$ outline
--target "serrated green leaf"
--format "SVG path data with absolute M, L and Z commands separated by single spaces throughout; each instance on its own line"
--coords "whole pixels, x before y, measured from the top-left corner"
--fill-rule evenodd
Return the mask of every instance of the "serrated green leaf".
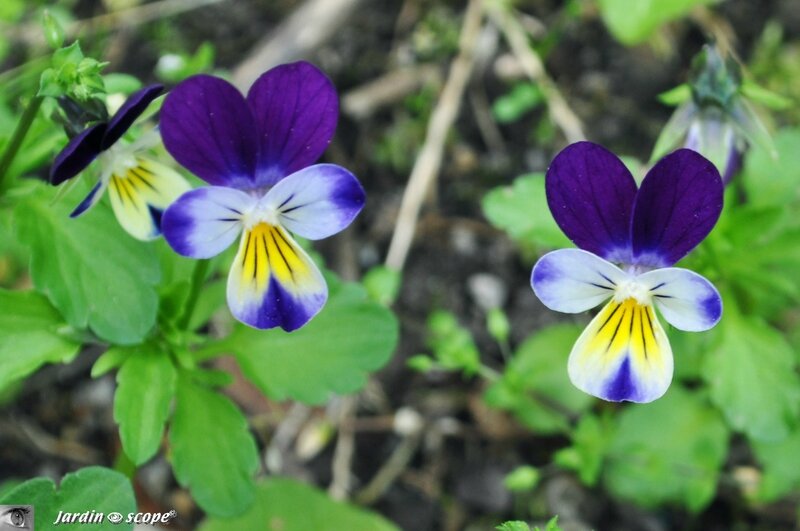
M 622 43 L 629 46 L 643 42 L 660 26 L 665 23 L 682 17 L 689 13 L 694 7 L 714 3 L 718 0 L 599 0 L 599 5 L 602 17 L 613 36 Z
M 704 378 L 710 387 L 711 399 L 724 414 L 730 426 L 735 430 L 746 433 L 752 440 L 767 441 L 780 441 L 789 435 L 800 423 L 800 379 L 795 371 L 796 361 L 793 351 L 780 332 L 772 328 L 757 317 L 740 315 L 732 304 L 726 304 L 726 313 L 718 326 L 718 342 L 707 357 L 703 370 Z
M 522 521 L 508 521 L 501 524 L 495 528 L 498 531 L 530 531 L 530 527 L 526 522 Z
M 364 509 L 330 499 L 326 494 L 314 488 L 294 480 L 283 478 L 270 478 L 258 484 L 255 502 L 249 511 L 234 518 L 221 519 L 213 518 L 207 520 L 200 526 L 200 531 L 227 531 L 233 529 L 268 529 L 284 531 L 397 531 L 397 527 L 380 516 Z
M 58 328 L 65 326 L 62 318 L 45 297 L 33 292 L 9 291 L 0 289 L 0 314 L 0 393 L 10 385 L 34 372 L 45 363 L 66 363 L 72 360 L 79 351 L 79 344 L 58 334 Z
M 489 221 L 495 226 L 505 231 L 515 240 L 527 246 L 550 248 L 571 247 L 571 243 L 558 227 L 549 210 L 546 200 L 544 174 L 529 174 L 517 178 L 512 185 L 496 188 L 488 193 L 482 201 L 483 211 Z
M 18 486 L 0 498 L 0 505 L 34 505 L 35 529 L 51 529 L 60 511 L 72 513 L 90 512 L 107 514 L 111 512 L 118 512 L 125 515 L 136 512 L 136 501 L 133 489 L 128 479 L 118 472 L 102 467 L 87 467 L 66 475 L 63 479 L 59 489 L 49 478 L 34 478 Z M 99 531 L 133 530 L 133 524 L 123 523 L 113 524 L 104 519 L 101 523 L 85 525 Z M 84 526 L 76 523 L 72 524 L 75 528 Z
M 117 375 L 118 386 L 114 397 L 114 419 L 119 424 L 121 441 L 126 455 L 138 466 L 150 459 L 158 451 L 175 392 L 176 371 L 168 353 L 160 350 L 153 344 L 145 344 L 127 348 L 129 352 Z
M 158 299 L 154 287 L 160 276 L 158 260 L 151 246 L 133 239 L 120 227 L 110 209 L 102 203 L 79 218 L 70 219 L 69 214 L 74 205 L 70 203 L 76 196 L 72 194 L 52 206 L 53 191 L 38 184 L 34 193 L 22 200 L 15 210 L 15 220 L 19 237 L 31 250 L 31 276 L 37 290 L 45 294 L 74 328 L 90 328 L 100 337 L 115 344 L 134 344 L 140 342 L 155 324 L 158 304 Z
M 545 433 L 551 433 L 568 430 L 570 417 L 584 411 L 591 405 L 593 398 L 575 388 L 569 380 L 567 372 L 567 358 L 581 331 L 581 327 L 565 324 L 546 328 L 535 333 L 522 343 L 500 379 L 488 389 L 485 398 L 489 405 L 509 410 L 524 424 L 534 430 Z
M 253 477 L 259 466 L 259 460 L 255 442 L 249 430 L 247 420 L 242 413 L 227 397 L 194 382 L 186 374 L 178 374 L 176 404 L 169 434 L 173 469 L 179 483 L 190 490 L 195 500 L 207 513 L 222 517 L 239 516 L 252 505 L 255 494 L 255 483 Z
M 800 447 L 800 430 L 796 430 L 782 440 L 777 442 L 750 441 L 756 458 L 763 467 L 763 475 L 755 496 L 758 501 L 766 503 L 773 502 L 794 491 L 800 490 L 800 467 L 796 466 L 798 451 Z
M 645 507 L 653 507 L 666 503 L 682 503 L 692 512 L 700 512 L 714 497 L 719 471 L 727 452 L 729 433 L 720 415 L 699 397 L 674 385 L 664 397 L 650 404 L 634 405 L 625 409 L 619 417 L 617 427 L 610 445 L 604 477 L 605 484 L 615 496 L 633 501 Z
M 329 299 L 323 311 L 301 329 L 288 333 L 276 329 L 265 331 L 238 325 L 230 336 L 208 349 L 218 353 L 231 352 L 235 355 L 244 374 L 267 395 L 277 400 L 290 398 L 308 403 L 323 403 L 334 393 L 343 394 L 355 392 L 365 384 L 368 372 L 376 370 L 386 363 L 394 350 L 398 339 L 398 322 L 388 309 L 368 299 L 364 290 L 360 285 L 331 282 Z

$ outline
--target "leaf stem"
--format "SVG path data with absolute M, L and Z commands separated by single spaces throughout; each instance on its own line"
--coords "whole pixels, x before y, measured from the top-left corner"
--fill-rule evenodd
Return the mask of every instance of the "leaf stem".
M 192 277 L 189 297 L 185 303 L 183 313 L 178 324 L 179 329 L 188 331 L 192 316 L 210 265 L 210 259 L 203 259 L 196 262 Z
M 22 115 L 19 122 L 0 159 L 0 194 L 7 188 L 7 173 L 17 154 L 43 102 L 43 98 L 39 96 L 34 96 L 29 103 Z

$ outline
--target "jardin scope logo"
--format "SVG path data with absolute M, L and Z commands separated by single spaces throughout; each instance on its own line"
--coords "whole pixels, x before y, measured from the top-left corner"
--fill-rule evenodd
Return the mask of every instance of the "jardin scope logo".
M 177 513 L 174 509 L 166 513 L 151 513 L 143 512 L 123 514 L 119 512 L 113 512 L 105 513 L 92 510 L 78 513 L 59 511 L 58 515 L 53 523 L 54 526 L 76 524 L 100 524 L 106 521 L 112 524 L 128 523 L 149 525 L 164 524 L 168 523 L 177 517 Z M 6 528 L 0 527 L 0 531 Z

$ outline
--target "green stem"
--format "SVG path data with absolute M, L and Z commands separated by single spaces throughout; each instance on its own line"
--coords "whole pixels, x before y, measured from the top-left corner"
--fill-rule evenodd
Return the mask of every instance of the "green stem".
M 35 96 L 29 103 L 22 115 L 18 124 L 0 159 L 0 192 L 4 191 L 7 187 L 7 173 L 17 154 L 36 116 L 43 101 L 43 97 Z
M 185 305 L 184 310 L 178 325 L 180 330 L 188 330 L 194 310 L 207 274 L 210 264 L 210 260 L 204 259 L 196 262 L 192 277 L 190 293 Z

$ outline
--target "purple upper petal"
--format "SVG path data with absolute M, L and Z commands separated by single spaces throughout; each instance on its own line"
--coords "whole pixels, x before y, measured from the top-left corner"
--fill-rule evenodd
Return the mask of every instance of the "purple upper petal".
M 549 207 L 557 223 L 567 236 L 579 247 L 611 261 L 626 261 L 629 255 L 630 243 L 630 222 L 632 209 L 637 190 L 635 181 L 626 167 L 615 155 L 601 146 L 590 142 L 578 142 L 566 147 L 555 157 L 546 174 L 546 193 Z
M 257 130 L 252 114 L 244 98 L 233 85 L 219 78 L 206 75 L 198 75 L 189 78 L 178 84 L 167 96 L 161 110 L 160 119 L 161 134 L 165 147 L 180 164 L 210 184 L 245 189 L 254 188 L 256 164 L 258 159 Z
M 326 149 L 334 133 L 338 117 L 338 101 L 335 88 L 327 77 L 311 63 L 297 62 L 276 67 L 261 75 L 248 92 L 247 100 L 253 113 L 259 132 L 260 156 L 258 164 L 258 181 L 260 186 L 271 185 L 286 176 L 314 163 Z
M 680 149 L 660 160 L 648 173 L 643 182 L 636 199 L 631 228 L 633 263 L 653 267 L 664 267 L 674 264 L 687 254 L 705 238 L 714 226 L 721 213 L 723 202 L 723 185 L 718 171 L 711 162 L 694 151 L 687 149 Z
M 130 96 L 111 119 L 108 123 L 104 137 L 101 146 L 102 151 L 108 148 L 112 145 L 129 129 L 134 122 L 145 110 L 152 101 L 160 95 L 163 90 L 163 85 L 156 84 L 145 87 L 134 93 Z
M 53 185 L 57 185 L 75 176 L 88 166 L 99 154 L 102 150 L 101 143 L 107 127 L 107 123 L 99 123 L 86 129 L 70 140 L 67 145 L 56 157 L 50 171 L 50 181 Z

